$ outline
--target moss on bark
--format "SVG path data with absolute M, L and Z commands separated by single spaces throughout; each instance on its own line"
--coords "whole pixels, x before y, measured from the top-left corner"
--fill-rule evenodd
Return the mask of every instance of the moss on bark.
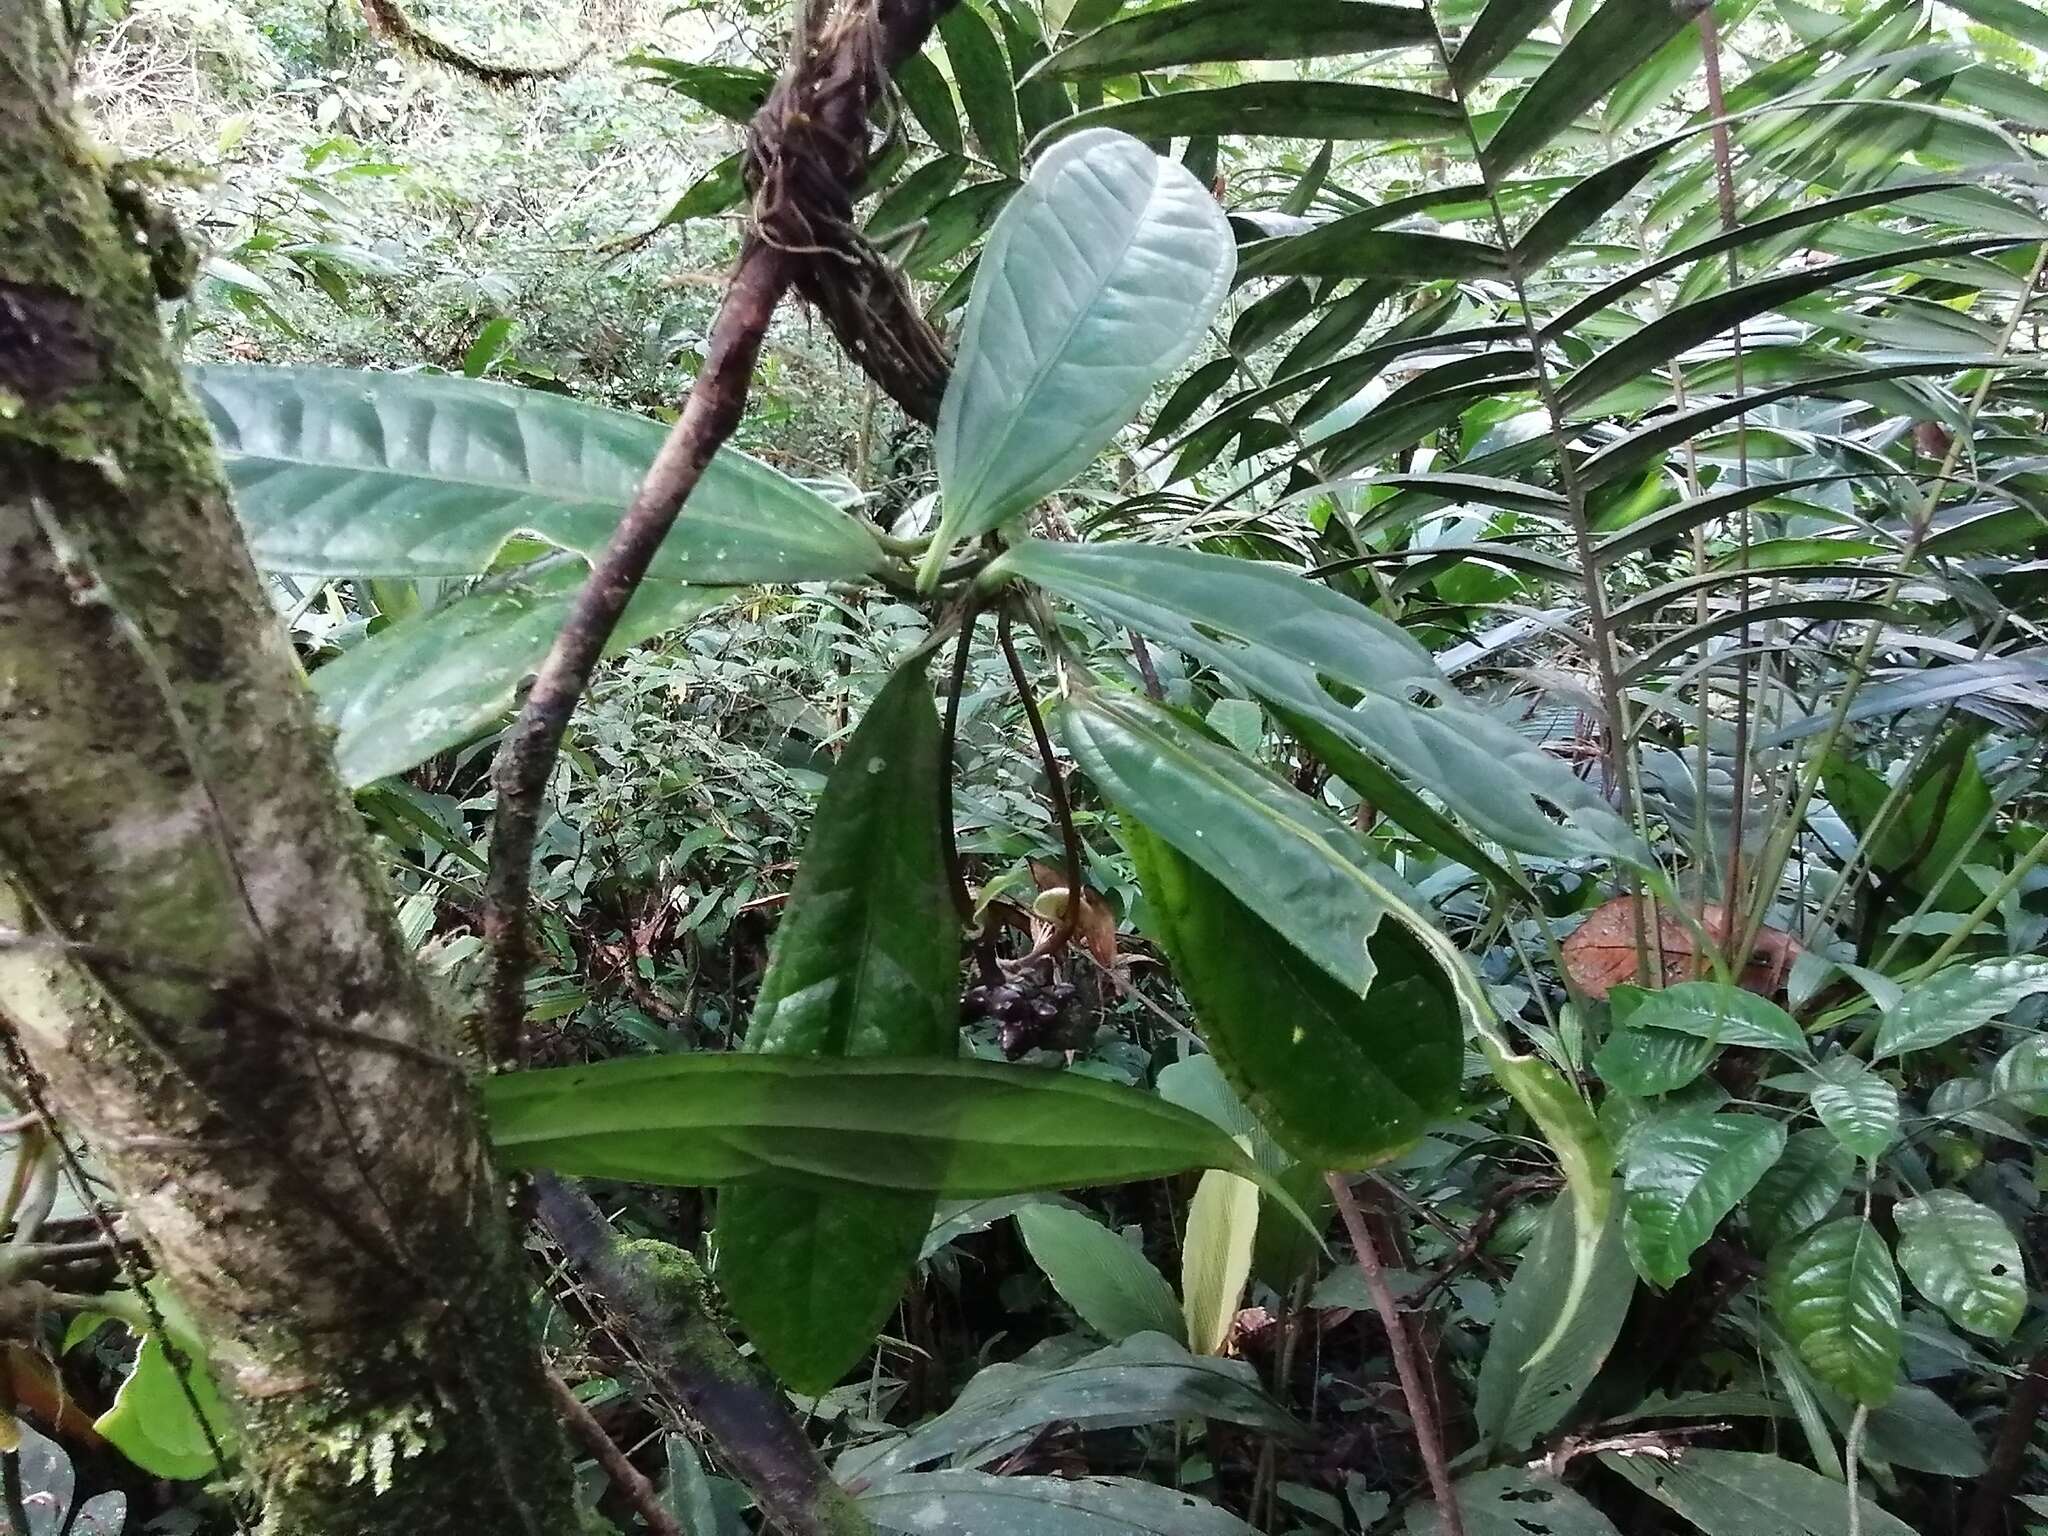
M 24 1047 L 93 1146 L 207 1343 L 240 1422 L 243 1469 L 272 1530 L 300 1535 L 575 1530 L 571 1476 L 526 1324 L 526 1292 L 469 1080 L 452 1058 L 456 1036 L 417 976 L 295 661 L 242 545 L 205 422 L 185 389 L 156 317 L 158 235 L 137 223 L 138 192 L 90 152 L 73 122 L 58 32 L 41 0 L 0 5 L 0 925 L 43 931 L 70 946 L 0 953 L 0 999 Z

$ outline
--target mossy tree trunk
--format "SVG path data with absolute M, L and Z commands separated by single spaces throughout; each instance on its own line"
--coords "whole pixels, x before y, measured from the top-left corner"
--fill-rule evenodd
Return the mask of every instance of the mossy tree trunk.
M 46 0 L 0 0 L 0 927 L 41 937 L 0 951 L 0 1010 L 113 1181 L 163 1274 L 199 1325 L 239 1419 L 241 1464 L 273 1530 L 295 1536 L 573 1531 L 572 1480 L 525 1317 L 527 1292 L 468 1079 L 448 1054 L 455 1035 L 414 969 L 288 642 L 247 559 L 204 422 L 189 398 L 159 327 L 150 235 L 136 190 L 86 147 L 67 95 L 69 60 Z

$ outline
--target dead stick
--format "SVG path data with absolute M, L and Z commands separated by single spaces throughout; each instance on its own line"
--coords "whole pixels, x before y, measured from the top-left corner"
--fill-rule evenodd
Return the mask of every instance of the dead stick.
M 1451 1483 L 1434 1406 L 1423 1381 L 1407 1317 L 1400 1311 L 1385 1278 L 1384 1269 L 1362 1211 L 1345 1177 L 1332 1171 L 1326 1178 L 1376 1311 L 1386 1331 L 1398 1381 L 1414 1425 L 1415 1435 L 1437 1508 L 1442 1536 L 1465 1536 L 1461 1513 Z
M 1996 1536 L 2006 1530 L 2011 1501 L 2027 1459 L 2030 1443 L 2044 1410 L 2048 1410 L 2048 1351 L 2034 1355 L 2024 1374 L 2013 1386 L 1997 1441 L 1986 1472 L 1978 1480 L 1964 1536 Z
M 557 1374 L 551 1371 L 545 1375 L 547 1389 L 563 1422 L 595 1459 L 614 1488 L 625 1498 L 653 1536 L 685 1536 L 678 1521 L 662 1504 L 653 1485 L 634 1466 L 602 1426 Z

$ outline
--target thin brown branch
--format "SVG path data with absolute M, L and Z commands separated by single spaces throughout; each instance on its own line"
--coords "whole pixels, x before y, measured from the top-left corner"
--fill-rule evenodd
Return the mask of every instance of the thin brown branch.
M 1975 1495 L 1962 1536 L 1999 1536 L 2007 1530 L 2011 1503 L 2026 1462 L 2031 1441 L 2048 1408 L 2048 1350 L 2034 1355 L 2022 1377 L 2015 1383 L 1987 1469 L 1977 1482 Z
M 1068 895 L 1052 935 L 1039 949 L 1044 954 L 1057 954 L 1066 948 L 1078 926 L 1082 899 L 1082 851 L 1062 773 L 1027 676 L 1012 640 L 1010 613 L 1004 608 L 998 619 L 998 640 L 1025 714 L 1048 785 L 1048 797 L 1061 833 Z
M 1441 1536 L 1465 1536 L 1462 1514 L 1452 1487 L 1436 1411 L 1425 1386 L 1408 1316 L 1402 1313 L 1386 1281 L 1384 1268 L 1363 1212 L 1344 1175 L 1333 1172 L 1327 1175 L 1327 1182 L 1375 1308 L 1385 1330 L 1399 1385 L 1413 1422 L 1416 1441 L 1438 1511 Z
M 625 1499 L 653 1536 L 685 1536 L 680 1524 L 660 1500 L 653 1485 L 633 1465 L 609 1434 L 558 1375 L 550 1371 L 546 1377 L 547 1390 L 563 1423 L 591 1455 L 621 1497 Z

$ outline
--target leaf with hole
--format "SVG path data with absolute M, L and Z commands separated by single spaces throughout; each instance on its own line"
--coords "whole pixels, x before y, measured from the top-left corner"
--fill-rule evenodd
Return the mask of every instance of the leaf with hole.
M 2022 1319 L 2027 1305 L 2027 1283 L 2022 1253 L 2009 1227 L 1997 1213 L 1955 1190 L 1936 1190 L 1894 1206 L 1894 1217 L 1899 1230 L 1898 1263 L 1917 1290 L 1960 1326 L 1995 1339 L 2010 1339 Z

